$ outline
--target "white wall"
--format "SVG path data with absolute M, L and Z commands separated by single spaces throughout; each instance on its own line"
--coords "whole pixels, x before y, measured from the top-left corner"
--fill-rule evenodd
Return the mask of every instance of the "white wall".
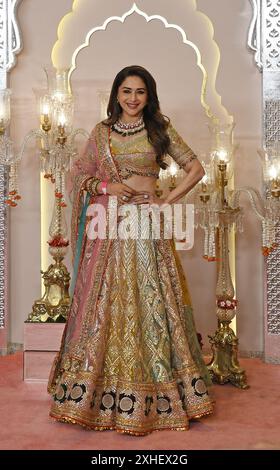
M 23 343 L 23 323 L 31 311 L 33 302 L 41 297 L 40 250 L 40 200 L 39 163 L 33 140 L 24 156 L 21 167 L 19 184 L 22 200 L 16 208 L 11 211 L 10 240 L 10 285 L 11 343 Z M 72 0 L 58 1 L 26 0 L 20 4 L 18 14 L 23 40 L 23 50 L 18 57 L 17 66 L 11 71 L 10 84 L 13 92 L 12 99 L 12 114 L 11 135 L 18 149 L 24 137 L 30 130 L 38 126 L 37 120 L 35 96 L 32 88 L 45 88 L 45 75 L 41 66 L 51 62 L 50 56 L 52 47 L 56 39 L 57 27 L 61 17 L 71 8 Z
M 251 9 L 250 2 L 246 0 L 198 0 L 198 6 L 212 19 L 215 30 L 215 38 L 221 49 L 221 61 L 219 73 L 217 77 L 217 88 L 223 99 L 224 104 L 232 113 L 236 122 L 235 135 L 235 140 L 239 147 L 236 154 L 236 166 L 235 179 L 236 187 L 253 186 L 262 191 L 260 159 L 257 154 L 257 149 L 261 147 L 262 117 L 261 75 L 253 62 L 253 55 L 246 49 L 248 28 L 251 16 Z M 240 350 L 251 352 L 263 350 L 263 258 L 261 252 L 261 232 L 259 223 L 254 216 L 246 198 L 243 196 L 242 201 L 245 213 L 244 233 L 237 236 L 236 253 L 236 265 L 237 297 L 239 301 L 237 329 L 240 342 Z
M 205 115 L 200 103 L 201 72 L 196 66 L 196 58 L 192 49 L 183 44 L 179 33 L 171 29 L 165 29 L 160 21 L 148 22 L 143 18 L 133 14 L 124 24 L 115 22 L 93 36 L 89 47 L 83 50 L 78 58 L 78 67 L 72 78 L 73 91 L 77 96 L 76 124 L 90 130 L 99 119 L 98 89 L 109 88 L 116 73 L 124 66 L 135 63 L 147 67 L 156 78 L 162 111 L 171 118 L 175 126 L 193 148 L 198 152 L 207 150 L 209 139 Z M 260 166 L 256 153 L 261 137 L 261 77 L 253 63 L 253 58 L 246 48 L 247 33 L 251 15 L 250 1 L 244 0 L 197 0 L 198 9 L 210 17 L 214 28 L 214 38 L 221 50 L 221 57 L 217 80 L 217 91 L 221 95 L 223 104 L 234 117 L 236 124 L 235 139 L 240 145 L 236 158 L 236 186 L 249 184 L 260 189 L 261 181 Z M 10 302 L 12 321 L 11 342 L 22 342 L 22 325 L 31 309 L 33 301 L 40 297 L 40 234 L 39 165 L 34 153 L 30 150 L 23 160 L 20 183 L 23 201 L 11 214 L 11 237 Z M 19 8 L 19 18 L 22 31 L 24 48 L 11 75 L 11 86 L 13 90 L 13 115 L 12 136 L 19 144 L 27 132 L 37 125 L 34 95 L 32 89 L 44 86 L 44 76 L 41 66 L 50 61 L 50 53 L 56 38 L 56 31 L 60 18 L 71 9 L 72 0 L 50 0 L 46 3 L 42 0 L 25 0 Z M 262 351 L 262 260 L 260 250 L 260 228 L 245 203 L 246 215 L 245 233 L 237 238 L 237 296 L 240 302 L 238 328 L 241 349 L 247 351 Z M 207 335 L 213 332 L 216 327 L 215 308 L 215 265 L 202 260 L 202 235 L 197 233 L 194 250 L 182 254 L 182 260 L 189 282 L 198 330 L 203 334 L 204 344 L 207 345 Z M 203 50 L 203 62 L 214 71 L 215 49 L 209 33 L 209 26 L 202 17 L 198 28 L 187 14 L 194 1 L 174 0 L 171 6 L 168 0 L 137 1 L 138 7 L 150 14 L 160 14 L 166 17 L 170 23 L 176 23 L 186 30 L 189 39 L 200 43 Z M 91 2 L 93 19 L 88 23 L 92 26 L 100 25 L 108 15 L 122 14 L 132 6 L 132 1 L 106 2 L 96 1 Z M 215 109 L 219 109 L 217 98 L 213 95 L 208 97 Z

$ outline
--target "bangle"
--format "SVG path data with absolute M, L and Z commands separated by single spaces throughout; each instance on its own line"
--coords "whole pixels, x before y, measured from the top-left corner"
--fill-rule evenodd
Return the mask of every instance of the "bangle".
M 92 181 L 92 182 L 90 186 L 90 192 L 92 195 L 96 195 L 98 194 L 97 191 L 97 186 L 100 182 L 100 180 L 96 178 L 95 177 Z
M 100 188 L 103 194 L 106 195 L 107 193 L 107 185 L 108 183 L 104 181 L 102 181 L 101 184 Z
M 92 181 L 92 178 L 89 178 L 84 182 L 83 187 L 82 189 L 89 192 L 89 188 Z

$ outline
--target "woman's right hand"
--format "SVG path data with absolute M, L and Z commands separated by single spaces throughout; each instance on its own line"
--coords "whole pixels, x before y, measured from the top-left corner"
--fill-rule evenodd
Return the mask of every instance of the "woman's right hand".
M 119 204 L 125 204 L 129 203 L 130 199 L 137 194 L 137 191 L 125 184 L 121 183 L 108 183 L 107 186 L 107 194 L 115 196 L 117 196 Z M 125 199 L 122 198 L 125 197 Z

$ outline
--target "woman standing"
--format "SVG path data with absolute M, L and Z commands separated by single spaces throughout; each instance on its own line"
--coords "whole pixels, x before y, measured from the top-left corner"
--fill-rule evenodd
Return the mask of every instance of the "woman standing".
M 202 358 L 192 318 L 192 309 L 185 278 L 172 239 L 163 238 L 162 230 L 159 238 L 90 237 L 87 222 L 95 207 L 105 209 L 99 214 L 98 224 L 106 224 L 116 200 L 118 209 L 133 207 L 139 220 L 141 208 L 153 205 L 171 204 L 179 200 L 202 178 L 204 171 L 195 155 L 160 111 L 155 81 L 149 72 L 140 66 L 129 66 L 120 71 L 114 80 L 108 107 L 108 119 L 96 125 L 90 136 L 85 152 L 75 165 L 71 175 L 73 184 L 72 245 L 75 258 L 75 290 L 60 350 L 54 362 L 50 377 L 48 390 L 54 397 L 50 415 L 60 421 L 77 423 L 96 430 L 114 429 L 124 433 L 144 435 L 155 430 L 168 429 L 187 430 L 190 420 L 211 413 L 213 406 L 207 389 L 210 379 Z M 182 182 L 162 200 L 155 195 L 156 181 L 160 168 L 167 168 L 163 158 L 168 152 L 187 174 Z M 121 225 L 122 215 L 118 211 L 117 224 Z

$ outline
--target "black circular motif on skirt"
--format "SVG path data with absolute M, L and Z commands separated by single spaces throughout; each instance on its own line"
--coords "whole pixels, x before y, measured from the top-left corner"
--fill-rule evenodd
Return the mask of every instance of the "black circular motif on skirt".
M 153 401 L 154 401 L 152 396 L 146 396 L 145 401 L 146 408 L 145 411 L 145 415 L 148 416 L 151 410 L 151 408 Z
M 134 410 L 134 405 L 136 401 L 136 399 L 134 395 L 133 394 L 127 395 L 123 393 L 120 393 L 119 395 L 118 410 L 119 413 L 123 413 L 132 414 Z
M 54 400 L 60 402 L 58 403 L 62 403 L 66 400 L 67 386 L 65 383 L 63 383 L 59 385 L 59 389 L 58 390 L 55 394 L 54 396 Z
M 104 411 L 107 410 L 112 410 L 115 408 L 116 404 L 115 402 L 116 398 L 116 393 L 112 391 L 108 392 L 103 392 L 102 396 L 101 401 L 100 409 Z
M 84 393 L 85 395 L 86 389 L 86 385 L 84 384 L 80 384 L 77 383 L 73 384 L 72 388 L 69 394 L 68 399 L 69 401 L 73 401 L 77 403 L 81 401 L 83 398 Z
M 195 395 L 201 397 L 206 394 L 208 395 L 208 391 L 205 384 L 204 379 L 203 381 L 202 377 L 197 377 L 199 378 L 194 378 L 191 383 L 192 387 L 193 385 Z
M 157 396 L 157 412 L 160 414 L 164 413 L 168 413 L 168 414 L 172 412 L 171 403 L 171 402 L 170 398 L 164 395 L 162 396 Z

